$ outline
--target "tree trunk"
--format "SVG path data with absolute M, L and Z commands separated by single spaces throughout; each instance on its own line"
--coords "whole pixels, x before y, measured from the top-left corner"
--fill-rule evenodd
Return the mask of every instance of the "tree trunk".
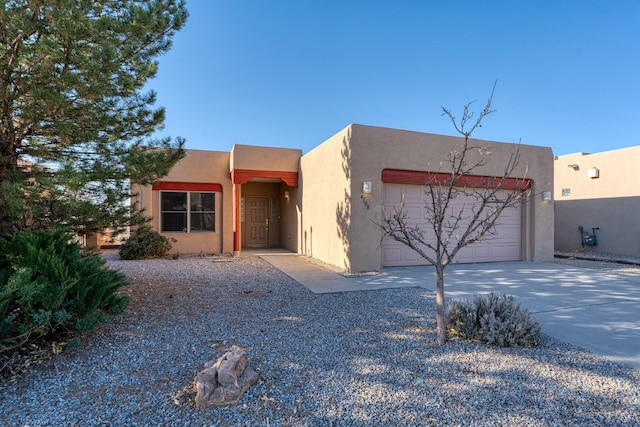
M 436 294 L 437 316 L 437 344 L 441 345 L 445 344 L 446 340 L 445 318 L 444 295 L 444 266 L 436 266 Z

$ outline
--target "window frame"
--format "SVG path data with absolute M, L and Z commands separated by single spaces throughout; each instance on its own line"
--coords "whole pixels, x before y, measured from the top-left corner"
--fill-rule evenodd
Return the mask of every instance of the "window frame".
M 160 216 L 159 227 L 161 233 L 217 233 L 216 202 L 216 192 L 212 191 L 161 190 L 159 193 Z M 163 195 L 166 193 L 174 193 L 186 194 L 186 205 L 184 210 L 163 210 Z M 209 194 L 213 195 L 213 210 L 198 210 L 196 211 L 192 209 L 192 194 Z M 192 214 L 213 214 L 213 229 L 192 230 Z M 185 225 L 182 230 L 165 230 L 165 214 L 176 214 L 178 213 L 182 214 L 186 217 L 184 221 Z

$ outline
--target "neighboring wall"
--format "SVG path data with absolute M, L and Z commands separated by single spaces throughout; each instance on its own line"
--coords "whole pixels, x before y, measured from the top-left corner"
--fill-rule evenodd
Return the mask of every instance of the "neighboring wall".
M 387 168 L 420 171 L 447 171 L 446 166 L 440 166 L 451 151 L 462 143 L 462 138 L 360 125 L 351 125 L 304 156 L 301 161 L 303 183 L 303 233 L 300 252 L 352 271 L 365 271 L 379 268 L 382 264 L 381 231 L 374 221 L 380 218 L 382 203 L 382 170 Z M 553 155 L 549 147 L 520 145 L 521 159 L 513 176 L 529 178 L 534 183 L 533 195 L 524 210 L 523 259 L 537 261 L 553 260 L 553 203 L 542 201 L 541 191 L 551 191 L 553 184 Z M 502 175 L 506 163 L 517 148 L 516 144 L 473 140 L 474 144 L 492 148 L 488 164 L 473 171 L 479 175 Z M 362 181 L 372 182 L 372 193 L 367 195 L 362 194 Z
M 230 153 L 224 152 L 197 150 L 186 150 L 186 156 L 172 168 L 169 175 L 160 180 L 164 181 L 194 183 L 213 183 L 222 185 L 222 193 L 216 193 L 216 232 L 183 233 L 179 232 L 161 233 L 167 237 L 178 240 L 172 244 L 172 252 L 189 253 L 228 253 L 233 251 L 233 233 L 232 198 L 233 190 L 230 178 L 229 169 Z M 143 208 L 148 216 L 152 217 L 151 226 L 156 230 L 160 230 L 160 210 L 159 191 L 152 191 L 151 186 L 134 186 L 133 191 L 137 196 L 133 198 L 134 208 Z
M 555 248 L 559 250 L 582 250 L 582 238 L 578 228 L 581 224 L 587 232 L 592 233 L 592 228 L 597 227 L 598 246 L 585 248 L 590 250 L 630 256 L 640 256 L 640 189 L 634 177 L 640 163 L 640 146 L 592 154 L 580 153 L 557 156 L 555 162 L 555 183 L 554 188 L 555 210 Z M 588 177 L 588 171 L 593 168 L 598 169 L 598 178 Z
M 100 233 L 91 233 L 85 236 L 84 237 L 84 246 L 88 248 L 92 248 L 99 249 L 122 245 L 129 237 L 130 235 L 129 229 L 122 233 L 115 236 L 112 236 L 113 229 L 107 229 Z

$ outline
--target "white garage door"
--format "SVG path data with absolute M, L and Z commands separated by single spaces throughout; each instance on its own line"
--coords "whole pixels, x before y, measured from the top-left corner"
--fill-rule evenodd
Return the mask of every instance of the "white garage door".
M 522 237 L 521 214 L 521 206 L 519 206 L 505 210 L 498 220 L 496 227 L 496 234 L 466 247 L 460 250 L 453 261 L 457 263 L 466 263 L 521 260 L 521 241 Z M 398 207 L 404 193 L 405 207 L 409 216 L 409 224 L 414 225 L 419 223 L 425 224 L 427 216 L 424 200 L 426 187 L 419 185 L 398 184 L 386 183 L 384 187 L 384 197 L 383 201 L 385 212 L 392 212 L 394 207 Z M 426 265 L 426 261 L 414 251 L 406 246 L 386 237 L 383 243 L 383 266 L 395 266 Z M 472 197 L 458 196 L 454 201 L 453 209 L 460 209 L 463 205 L 467 208 L 475 201 Z M 425 236 L 431 235 L 434 242 L 433 231 L 429 228 L 425 228 Z

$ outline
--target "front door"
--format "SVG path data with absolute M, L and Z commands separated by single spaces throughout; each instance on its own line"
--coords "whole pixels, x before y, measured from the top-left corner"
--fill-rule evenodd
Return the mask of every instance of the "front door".
M 248 210 L 248 227 L 247 246 L 267 246 L 269 243 L 269 218 L 268 214 L 269 210 L 269 198 L 253 197 L 251 198 L 247 198 Z

